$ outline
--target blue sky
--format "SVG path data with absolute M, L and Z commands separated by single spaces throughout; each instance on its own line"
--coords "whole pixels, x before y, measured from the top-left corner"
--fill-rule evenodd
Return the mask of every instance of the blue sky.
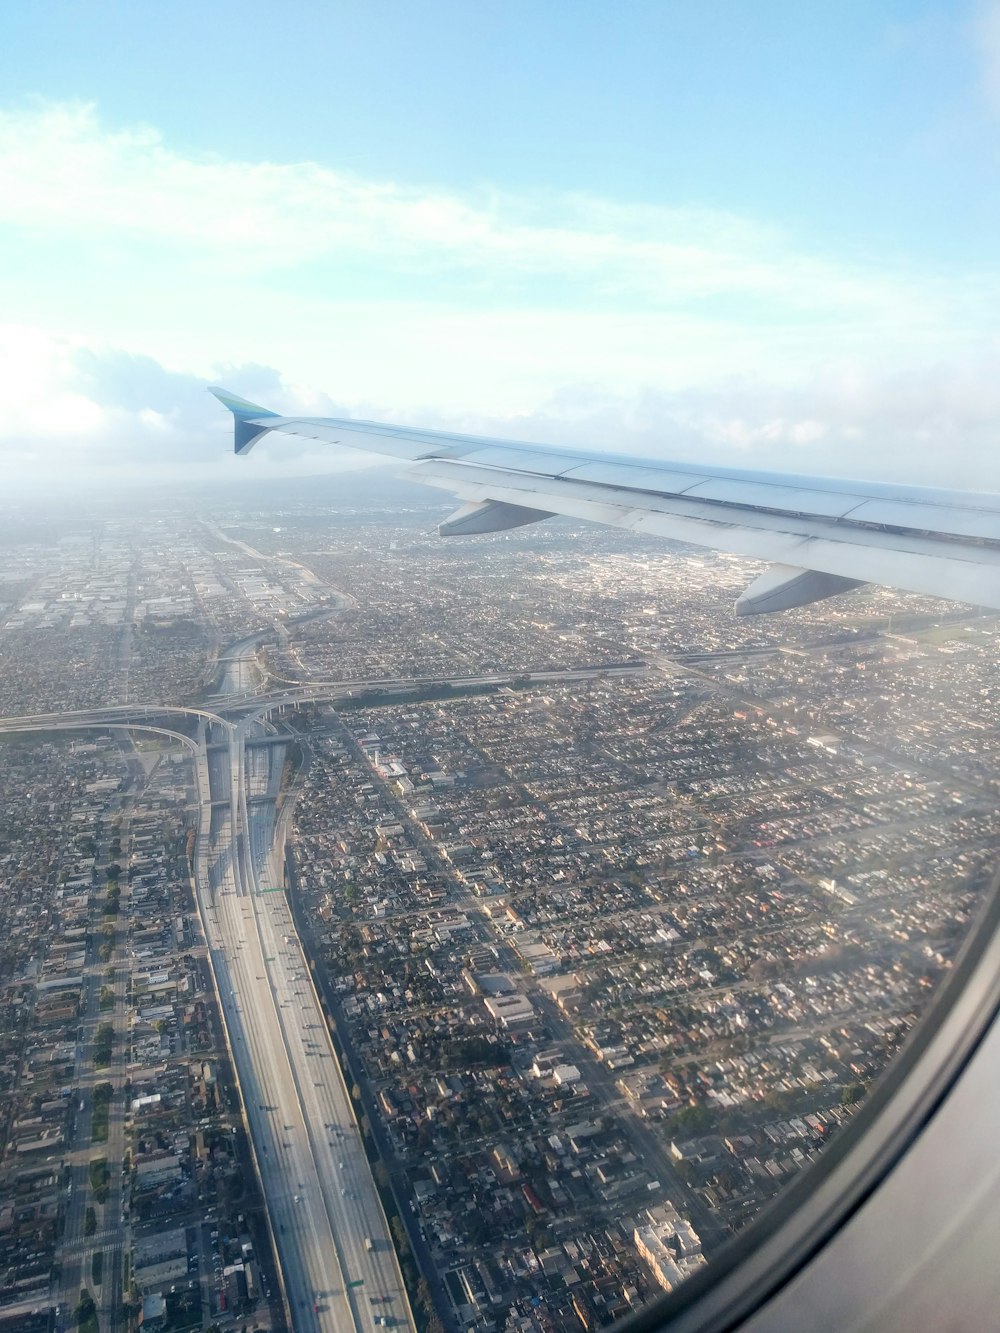
M 39 0 L 5 11 L 0 34 L 0 467 L 23 476 L 61 459 L 67 475 L 157 475 L 173 470 L 225 477 L 224 430 L 203 385 L 217 379 L 287 410 L 340 411 L 571 443 L 760 465 L 1000 486 L 996 424 L 1000 417 L 1000 6 L 985 3 L 628 3 L 423 0 L 419 3 L 61 3 Z M 283 441 L 241 467 L 311 471 L 330 463 Z

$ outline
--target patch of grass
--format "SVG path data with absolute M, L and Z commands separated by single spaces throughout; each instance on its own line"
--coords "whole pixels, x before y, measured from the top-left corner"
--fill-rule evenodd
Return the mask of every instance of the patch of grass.
M 89 1165 L 89 1178 L 94 1197 L 98 1202 L 103 1203 L 107 1198 L 110 1175 L 106 1157 L 92 1159 Z
M 96 1212 L 93 1206 L 88 1205 L 85 1212 L 84 1229 L 85 1236 L 93 1235 L 96 1231 Z
M 111 1083 L 103 1082 L 95 1087 L 93 1097 L 93 1108 L 91 1126 L 91 1138 L 93 1142 L 106 1142 L 108 1138 L 109 1112 L 110 1103 L 113 1096 L 113 1089 Z
M 92 1283 L 96 1286 L 100 1286 L 102 1282 L 103 1272 L 103 1250 L 98 1250 L 93 1253 L 91 1263 L 91 1271 Z
M 113 1025 L 109 1023 L 103 1023 L 98 1026 L 94 1044 L 94 1062 L 96 1067 L 105 1067 L 110 1064 L 114 1036 Z

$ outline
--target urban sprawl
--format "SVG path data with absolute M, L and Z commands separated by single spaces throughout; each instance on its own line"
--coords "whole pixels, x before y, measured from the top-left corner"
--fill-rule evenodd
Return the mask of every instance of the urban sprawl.
M 967 935 L 992 874 L 1000 777 L 998 634 L 992 615 L 872 589 L 778 617 L 737 620 L 731 603 L 757 570 L 734 558 L 562 522 L 490 538 L 439 540 L 437 499 L 365 478 L 259 494 L 251 488 L 196 512 L 189 500 L 53 515 L 9 512 L 0 534 L 0 1333 L 359 1329 L 543 1333 L 604 1327 L 695 1272 L 838 1133 L 924 1009 Z

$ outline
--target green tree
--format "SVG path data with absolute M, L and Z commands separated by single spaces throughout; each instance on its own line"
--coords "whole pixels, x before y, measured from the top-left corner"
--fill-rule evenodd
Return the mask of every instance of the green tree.
M 391 1227 L 395 1241 L 398 1253 L 401 1255 L 409 1253 L 409 1243 L 405 1226 L 401 1218 L 397 1215 L 393 1215 L 391 1222 Z
M 85 1288 L 81 1288 L 80 1299 L 74 1311 L 74 1315 L 81 1333 L 98 1333 L 98 1323 L 95 1303 Z

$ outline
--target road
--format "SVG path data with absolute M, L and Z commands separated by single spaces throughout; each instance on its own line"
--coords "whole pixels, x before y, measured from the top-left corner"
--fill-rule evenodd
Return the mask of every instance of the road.
M 377 1318 L 390 1317 L 397 1328 L 413 1326 L 400 1270 L 350 1101 L 281 884 L 285 825 L 292 808 L 276 809 L 287 751 L 284 744 L 253 745 L 266 735 L 263 721 L 254 716 L 237 723 L 200 721 L 198 766 L 203 815 L 196 855 L 197 895 L 229 1042 L 267 1205 L 291 1322 L 295 1330 L 372 1330 Z
M 94 908 L 94 926 L 87 944 L 74 1076 L 74 1126 L 66 1150 L 68 1194 L 60 1253 L 61 1271 L 57 1299 L 64 1313 L 63 1323 L 77 1302 L 81 1289 L 88 1289 L 103 1316 L 102 1327 L 113 1333 L 121 1319 L 124 1238 L 122 1184 L 124 1140 L 123 1090 L 126 1074 L 127 1017 L 124 1002 L 128 976 L 121 925 L 128 911 L 129 886 L 120 884 L 121 903 L 115 923 L 119 930 L 111 960 L 105 965 L 98 956 L 101 938 L 95 926 L 104 919 L 97 904 Z M 104 1143 L 91 1143 L 95 1085 L 107 1082 L 114 1088 L 108 1116 L 108 1137 Z M 94 1042 L 99 1024 L 108 1022 L 112 1025 L 114 1036 L 110 1066 L 98 1070 L 94 1065 Z M 104 1157 L 109 1171 L 107 1197 L 103 1205 L 95 1200 L 89 1187 L 89 1162 Z M 132 795 L 121 800 L 121 839 L 128 846 Z M 92 1282 L 91 1258 L 96 1251 L 103 1251 L 102 1283 Z M 110 836 L 106 831 L 98 851 L 99 864 L 108 864 Z M 101 1009 L 101 991 L 106 984 L 114 997 L 110 1010 Z M 93 1207 L 96 1229 L 88 1236 L 86 1227 L 87 1205 Z

